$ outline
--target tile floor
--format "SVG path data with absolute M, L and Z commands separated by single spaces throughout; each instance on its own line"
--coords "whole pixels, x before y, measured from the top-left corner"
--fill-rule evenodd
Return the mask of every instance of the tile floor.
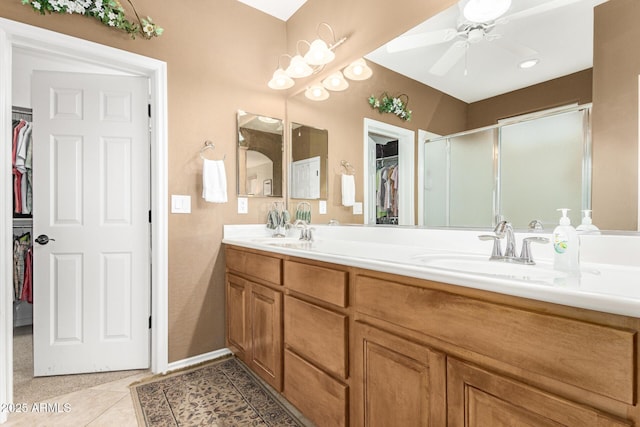
M 108 383 L 49 399 L 45 402 L 49 405 L 41 404 L 36 406 L 28 405 L 26 413 L 13 413 L 9 415 L 8 420 L 3 426 L 46 427 L 55 427 L 59 426 L 70 427 L 138 427 L 129 388 L 130 384 L 150 375 L 149 373 L 141 373 Z

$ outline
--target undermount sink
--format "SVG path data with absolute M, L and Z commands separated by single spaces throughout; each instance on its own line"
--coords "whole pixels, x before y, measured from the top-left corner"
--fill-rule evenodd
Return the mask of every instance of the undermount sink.
M 430 254 L 414 256 L 413 260 L 421 264 L 431 267 L 466 273 L 488 275 L 528 281 L 543 282 L 552 284 L 559 279 L 563 279 L 567 277 L 566 273 L 554 270 L 551 264 L 547 263 L 538 263 L 534 265 L 524 265 L 513 262 L 497 261 L 490 261 L 488 256 L 453 254 Z
M 299 238 L 279 237 L 269 237 L 267 238 L 253 239 L 254 242 L 271 246 L 285 247 L 299 249 L 310 248 L 314 242 L 310 241 L 300 240 Z

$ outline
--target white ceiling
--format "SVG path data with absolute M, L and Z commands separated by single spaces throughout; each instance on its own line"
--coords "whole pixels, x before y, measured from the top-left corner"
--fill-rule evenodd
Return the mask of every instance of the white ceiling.
M 489 34 L 500 34 L 499 38 L 492 41 L 484 40 L 469 45 L 466 54 L 443 77 L 430 74 L 429 69 L 456 40 L 394 53 L 388 53 L 385 45 L 366 56 L 368 60 L 416 80 L 466 102 L 474 102 L 589 68 L 593 66 L 593 7 L 607 0 L 514 0 L 511 8 L 497 24 Z M 416 34 L 458 27 L 459 6 L 455 5 L 404 34 Z M 514 14 L 544 4 L 551 10 L 520 18 Z M 519 61 L 531 57 L 539 58 L 539 63 L 535 67 L 525 70 L 518 68 Z
M 237 0 L 243 3 L 275 17 L 281 20 L 286 21 L 307 1 L 305 0 Z

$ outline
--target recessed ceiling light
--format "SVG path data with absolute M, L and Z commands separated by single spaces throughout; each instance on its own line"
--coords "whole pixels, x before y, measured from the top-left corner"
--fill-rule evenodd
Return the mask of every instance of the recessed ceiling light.
M 519 65 L 520 68 L 525 69 L 531 68 L 535 66 L 539 61 L 538 59 L 530 59 L 528 60 L 522 61 Z

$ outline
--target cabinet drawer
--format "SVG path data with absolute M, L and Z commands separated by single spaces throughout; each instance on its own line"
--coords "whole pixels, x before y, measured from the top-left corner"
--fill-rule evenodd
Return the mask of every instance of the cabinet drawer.
M 284 266 L 284 285 L 290 289 L 321 300 L 340 307 L 347 307 L 347 290 L 348 274 L 347 272 L 290 261 L 285 261 Z
M 282 260 L 278 258 L 242 251 L 227 247 L 225 252 L 227 269 L 278 285 L 281 285 L 281 266 Z
M 348 370 L 347 356 L 348 336 L 348 317 L 286 295 L 284 314 L 285 344 L 301 355 L 305 357 L 322 368 L 342 378 L 347 378 Z
M 348 387 L 330 377 L 290 351 L 285 350 L 285 365 L 284 396 L 318 427 L 338 427 L 347 425 Z
M 441 291 L 417 287 L 367 276 L 359 275 L 356 280 L 355 297 L 356 311 L 405 328 L 437 338 L 455 345 L 529 371 L 573 385 L 628 404 L 635 404 L 635 349 L 636 331 L 621 329 L 488 302 Z

